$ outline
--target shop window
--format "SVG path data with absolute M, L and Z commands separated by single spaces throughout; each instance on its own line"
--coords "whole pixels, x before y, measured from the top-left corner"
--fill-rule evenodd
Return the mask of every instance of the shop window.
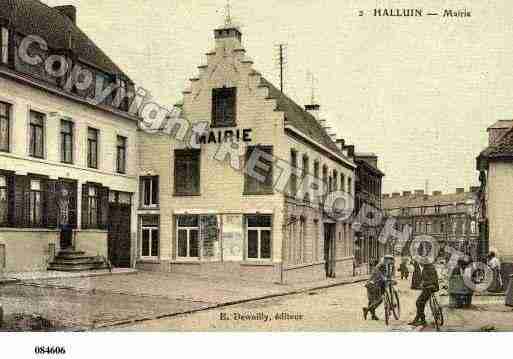
M 96 129 L 92 128 L 88 128 L 88 136 L 87 159 L 88 167 L 91 168 L 97 169 L 98 167 L 98 147 L 99 131 Z
M 122 136 L 117 136 L 117 172 L 122 174 L 126 173 L 127 147 L 127 138 Z
M 175 150 L 174 178 L 175 188 L 175 196 L 200 195 L 200 150 Z
M 8 200 L 8 188 L 7 177 L 3 175 L 0 175 L 0 226 L 5 225 L 7 224 L 8 220 L 9 201 Z
M 142 199 L 141 200 L 143 207 L 157 207 L 159 203 L 159 176 L 149 176 L 147 177 L 141 177 L 140 184 L 141 191 L 141 195 Z
M 65 120 L 61 120 L 61 162 L 70 164 L 73 163 L 73 131 L 74 127 L 73 122 Z
M 212 120 L 211 127 L 236 127 L 236 94 L 237 92 L 235 87 L 231 88 L 223 88 L 213 89 L 212 96 Z
M 42 183 L 41 179 L 31 179 L 27 198 L 28 202 L 27 205 L 28 225 L 32 227 L 39 227 L 43 226 L 43 215 L 44 201 Z
M 45 121 L 45 115 L 41 113 L 34 111 L 30 111 L 29 144 L 29 150 L 30 156 L 40 158 L 44 158 L 44 147 L 45 135 L 44 131 Z
M 247 248 L 246 255 L 248 260 L 267 260 L 271 259 L 271 248 L 272 243 L 271 239 L 272 223 L 272 219 L 270 215 L 246 215 L 247 239 Z
M 0 101 L 0 151 L 8 152 L 10 148 L 10 139 L 11 105 Z
M 182 215 L 177 217 L 177 258 L 199 258 L 199 216 L 195 215 Z
M 141 224 L 141 250 L 140 254 L 141 258 L 159 258 L 159 220 L 158 216 L 151 216 L 147 217 L 142 217 Z
M 273 146 L 250 146 L 247 147 L 245 159 L 246 167 L 244 193 L 247 194 L 269 194 L 273 193 L 273 164 L 271 159 L 273 154 Z M 261 151 L 256 155 L 254 151 Z

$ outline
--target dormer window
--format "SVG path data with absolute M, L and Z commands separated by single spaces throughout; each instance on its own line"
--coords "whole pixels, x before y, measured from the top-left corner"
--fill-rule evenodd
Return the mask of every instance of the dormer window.
M 212 120 L 211 127 L 236 127 L 236 87 L 231 88 L 221 88 L 213 89 L 212 98 Z

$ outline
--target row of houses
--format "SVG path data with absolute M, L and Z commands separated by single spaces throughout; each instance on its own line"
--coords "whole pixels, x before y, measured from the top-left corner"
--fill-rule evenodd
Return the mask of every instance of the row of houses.
M 230 23 L 214 31 L 215 46 L 183 92 L 183 102 L 174 107 L 180 119 L 167 117 L 159 131 L 151 131 L 144 125 L 134 82 L 78 28 L 76 9 L 72 6 L 49 7 L 37 0 L 12 1 L 0 0 L 0 22 L 2 38 L 2 60 L 0 64 L 0 271 L 77 270 L 97 268 L 108 262 L 117 267 L 134 267 L 144 270 L 184 272 L 220 271 L 238 276 L 285 282 L 354 275 L 355 253 L 360 264 L 379 254 L 374 248 L 361 255 L 362 242 L 356 244 L 349 216 L 342 219 L 319 207 L 333 191 L 341 193 L 347 208 L 366 200 L 380 209 L 382 172 L 378 170 L 376 154 L 355 154 L 354 148 L 330 135 L 316 105 L 300 106 L 275 87 L 255 69 L 242 44 L 242 32 Z M 108 88 L 115 88 L 98 100 L 98 92 Z M 197 128 L 206 123 L 208 129 L 198 132 Z

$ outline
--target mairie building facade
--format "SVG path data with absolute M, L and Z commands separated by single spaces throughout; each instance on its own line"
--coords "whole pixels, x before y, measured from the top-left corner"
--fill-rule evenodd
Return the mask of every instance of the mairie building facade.
M 138 200 L 137 132 L 138 118 L 129 113 L 127 103 L 123 97 L 118 105 L 113 102 L 117 92 L 112 93 L 101 103 L 93 103 L 95 85 L 99 82 L 125 89 L 133 88 L 133 83 L 76 25 L 76 9 L 70 6 L 52 8 L 36 0 L 13 1 L 0 0 L 1 55 L 0 70 L 0 272 L 39 271 L 50 269 L 78 270 L 99 268 L 107 262 L 116 267 L 129 267 L 134 264 L 137 233 L 136 209 Z M 81 68 L 83 76 L 90 76 L 91 85 L 85 88 L 83 78 L 68 83 L 75 68 Z M 39 38 L 23 48 L 24 40 L 29 36 Z M 59 58 L 66 62 L 68 67 L 57 61 L 51 61 Z M 29 62 L 23 57 L 24 53 L 29 56 Z
M 241 42 L 242 35 L 237 27 L 227 26 L 214 31 L 215 49 L 206 54 L 206 63 L 198 67 L 199 75 L 190 80 L 190 87 L 183 92 L 183 104 L 179 105 L 184 121 L 169 122 L 173 130 L 166 133 L 139 132 L 140 165 L 139 170 L 141 194 L 138 215 L 138 240 L 137 269 L 197 273 L 217 271 L 236 276 L 275 282 L 292 282 L 353 275 L 353 237 L 350 222 L 337 220 L 323 210 L 318 210 L 315 204 L 326 199 L 326 193 L 337 190 L 347 194 L 347 204 L 354 198 L 356 165 L 325 131 L 316 114 L 319 109 L 316 105 L 307 106 L 308 111 L 295 103 L 256 71 Z M 311 181 L 319 181 L 319 186 L 308 186 Z

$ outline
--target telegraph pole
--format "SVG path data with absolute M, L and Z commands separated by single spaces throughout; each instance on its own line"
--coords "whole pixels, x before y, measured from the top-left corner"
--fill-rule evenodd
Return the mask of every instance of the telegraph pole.
M 287 62 L 286 57 L 286 53 L 287 45 L 283 43 L 281 43 L 277 45 L 278 53 L 278 62 L 280 74 L 280 90 L 283 94 L 284 88 L 284 76 L 285 66 Z

